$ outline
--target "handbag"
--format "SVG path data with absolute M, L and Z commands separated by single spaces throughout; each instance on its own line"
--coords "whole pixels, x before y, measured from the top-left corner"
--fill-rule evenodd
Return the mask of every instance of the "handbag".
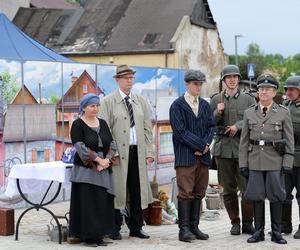
M 76 151 L 75 147 L 68 147 L 63 153 L 61 160 L 62 162 L 67 163 L 74 163 L 74 159 Z

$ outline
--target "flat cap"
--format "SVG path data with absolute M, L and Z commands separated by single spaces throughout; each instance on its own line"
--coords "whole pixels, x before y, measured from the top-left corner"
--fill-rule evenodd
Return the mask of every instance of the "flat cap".
M 194 82 L 205 82 L 206 80 L 205 73 L 204 75 L 201 71 L 197 70 L 187 70 L 184 77 L 184 81 L 187 82 L 191 81 Z

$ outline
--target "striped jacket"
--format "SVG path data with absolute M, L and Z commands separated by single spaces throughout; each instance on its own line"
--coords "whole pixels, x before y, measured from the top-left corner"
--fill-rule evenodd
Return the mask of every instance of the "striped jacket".
M 170 117 L 170 121 L 173 132 L 173 142 L 175 157 L 175 168 L 178 166 L 189 166 L 193 165 L 195 158 L 194 152 L 198 151 L 202 152 L 207 144 L 211 144 L 213 138 L 216 131 L 216 127 L 214 119 L 212 110 L 208 102 L 201 98 L 199 98 L 199 107 L 198 116 L 196 116 L 187 102 L 185 100 L 183 95 L 173 102 L 170 108 L 169 113 Z M 204 155 L 200 157 L 202 163 L 206 165 L 211 165 L 211 159 L 209 151 Z

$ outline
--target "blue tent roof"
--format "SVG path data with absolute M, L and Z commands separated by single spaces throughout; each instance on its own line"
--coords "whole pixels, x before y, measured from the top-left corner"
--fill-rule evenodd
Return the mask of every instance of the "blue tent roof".
M 73 61 L 58 54 L 50 49 L 47 48 L 31 38 L 23 32 L 17 27 L 2 13 L 0 13 L 0 32 L 1 36 L 0 41 L 0 59 L 13 60 L 21 60 L 25 61 L 27 60 L 38 61 L 42 61 L 71 62 Z

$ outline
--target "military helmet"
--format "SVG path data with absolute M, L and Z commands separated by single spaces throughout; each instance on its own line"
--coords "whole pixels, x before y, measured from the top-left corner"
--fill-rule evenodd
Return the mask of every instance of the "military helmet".
M 221 80 L 223 81 L 226 76 L 231 75 L 237 75 L 241 78 L 240 70 L 239 70 L 238 66 L 234 65 L 226 65 L 223 69 L 221 73 Z
M 257 82 L 257 88 L 259 89 L 261 87 L 272 87 L 276 89 L 278 89 L 279 85 L 279 83 L 277 79 L 273 76 L 269 74 L 264 74 L 260 75 L 257 79 L 256 84 Z
M 290 76 L 286 81 L 285 86 L 284 84 L 284 89 L 287 90 L 287 88 L 298 88 L 300 91 L 300 76 Z

